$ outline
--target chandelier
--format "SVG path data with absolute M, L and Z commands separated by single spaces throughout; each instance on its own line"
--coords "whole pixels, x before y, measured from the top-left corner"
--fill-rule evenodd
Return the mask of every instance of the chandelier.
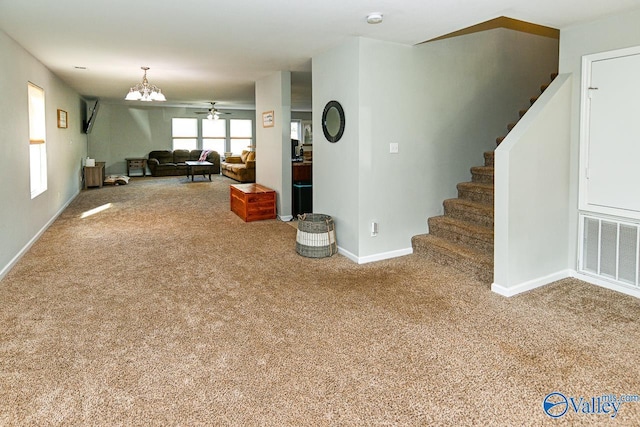
M 149 70 L 149 67 L 141 67 L 142 70 L 144 70 L 144 75 L 141 83 L 139 83 L 132 87 L 127 95 L 126 94 L 125 100 L 136 100 L 148 102 L 153 101 L 166 101 L 166 97 L 162 94 L 161 89 L 154 85 L 150 84 L 147 79 L 147 70 Z

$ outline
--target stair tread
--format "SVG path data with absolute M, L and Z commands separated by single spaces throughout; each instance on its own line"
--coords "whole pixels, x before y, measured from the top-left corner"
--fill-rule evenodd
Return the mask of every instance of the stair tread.
M 429 223 L 439 223 L 440 225 L 445 224 L 448 226 L 463 232 L 468 235 L 488 241 L 493 242 L 494 230 L 490 228 L 462 220 L 445 215 L 439 216 L 429 218 Z
M 470 171 L 480 174 L 494 174 L 494 167 L 492 166 L 473 166 Z
M 481 211 L 488 216 L 494 217 L 494 206 L 489 204 L 477 202 L 472 200 L 457 198 L 452 199 L 448 199 L 443 202 L 444 205 L 463 205 L 465 209 Z
M 493 266 L 493 254 L 490 255 L 475 249 L 455 243 L 445 239 L 429 234 L 422 234 L 413 237 L 414 240 L 418 247 L 419 247 L 421 243 L 427 242 L 436 246 L 447 249 L 459 254 L 465 258 L 471 259 L 484 266 L 491 267 Z
M 458 188 L 462 188 L 470 190 L 488 191 L 493 192 L 494 190 L 494 184 L 477 182 L 469 181 L 471 182 L 466 182 L 458 183 L 457 186 Z
M 470 182 L 465 182 L 457 184 L 458 198 L 467 199 L 486 204 L 494 205 L 495 201 L 494 198 L 495 196 L 494 183 L 483 182 L 480 180 L 473 180 Z
M 494 208 L 493 204 L 479 202 L 468 199 L 457 198 L 455 199 L 448 199 L 443 202 L 445 215 L 450 217 L 455 218 L 475 224 L 493 229 L 494 225 Z
M 493 254 L 487 254 L 469 247 L 463 246 L 430 234 L 423 234 L 412 237 L 412 243 L 414 250 L 414 254 L 418 256 L 426 256 L 441 264 L 450 265 L 454 268 L 472 274 L 481 281 L 491 283 L 493 278 Z M 433 254 L 434 250 L 437 254 Z

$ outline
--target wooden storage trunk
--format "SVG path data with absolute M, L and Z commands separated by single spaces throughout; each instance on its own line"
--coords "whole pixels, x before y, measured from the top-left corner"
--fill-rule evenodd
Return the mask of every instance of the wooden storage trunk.
M 230 185 L 230 209 L 239 216 L 246 222 L 268 219 L 276 219 L 276 195 L 275 191 L 261 185 L 260 184 L 236 184 Z

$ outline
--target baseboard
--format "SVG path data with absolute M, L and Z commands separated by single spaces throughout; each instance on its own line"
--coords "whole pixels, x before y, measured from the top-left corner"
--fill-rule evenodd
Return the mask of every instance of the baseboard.
M 54 215 L 27 243 L 11 260 L 11 261 L 0 270 L 0 280 L 2 280 L 6 275 L 24 255 L 41 236 L 78 195 L 81 192 L 78 190 Z
M 352 261 L 356 263 L 360 263 L 358 261 L 358 257 L 354 254 L 339 246 L 338 247 L 338 253 L 346 257 Z
M 573 277 L 572 270 L 567 269 L 556 272 L 549 275 L 533 279 L 510 287 L 506 287 L 494 282 L 491 286 L 491 290 L 494 292 L 504 296 L 509 297 L 538 288 L 556 281 L 569 277 Z
M 364 264 L 398 257 L 412 254 L 414 249 L 410 248 L 412 247 L 403 249 L 380 253 L 363 257 L 359 257 L 343 248 L 339 247 L 337 252 L 350 259 L 358 264 Z
M 596 277 L 587 275 L 576 271 L 572 271 L 571 277 L 584 281 L 591 284 L 609 289 L 615 291 L 638 298 L 640 298 L 640 289 L 634 287 L 626 286 L 615 283 Z

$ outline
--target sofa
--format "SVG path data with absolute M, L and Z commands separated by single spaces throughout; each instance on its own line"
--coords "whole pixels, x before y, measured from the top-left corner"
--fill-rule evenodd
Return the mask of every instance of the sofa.
M 179 149 L 174 151 L 166 150 L 159 150 L 151 151 L 148 156 L 147 164 L 152 176 L 174 176 L 187 175 L 187 168 L 186 161 L 198 161 L 203 151 L 201 150 L 185 150 Z M 205 160 L 213 164 L 211 174 L 220 174 L 220 155 L 215 151 L 209 151 Z
M 221 162 L 221 168 L 222 174 L 237 181 L 242 182 L 251 183 L 255 182 L 255 152 L 244 150 L 240 156 L 227 156 L 223 162 Z

